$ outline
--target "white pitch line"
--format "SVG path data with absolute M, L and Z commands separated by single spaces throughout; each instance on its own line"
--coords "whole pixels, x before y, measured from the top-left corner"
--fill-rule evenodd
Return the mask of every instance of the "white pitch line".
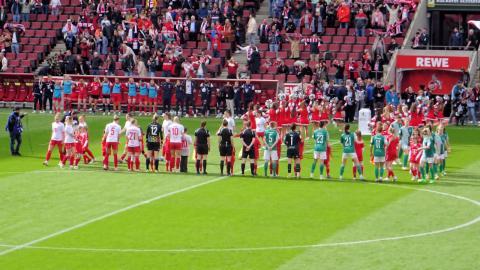
M 64 247 L 38 246 L 22 245 L 18 246 L 12 245 L 0 244 L 0 247 L 6 247 L 11 248 L 5 251 L 20 249 L 23 248 L 43 250 L 75 251 L 92 252 L 106 252 L 129 253 L 158 253 L 162 252 L 171 253 L 204 252 L 243 252 L 262 251 L 285 250 L 300 249 L 349 246 L 389 241 L 394 241 L 435 235 L 450 232 L 471 226 L 479 222 L 480 220 L 480 216 L 477 217 L 465 223 L 447 228 L 426 232 L 407 235 L 396 236 L 373 239 L 341 242 L 304 245 L 276 246 L 256 247 L 224 248 L 200 248 L 178 249 L 135 249 L 131 248 L 125 249 L 103 248 L 86 248 Z M 374 185 L 381 185 L 386 187 L 390 187 L 414 190 L 423 192 L 427 192 L 452 198 L 465 201 L 473 204 L 476 206 L 480 206 L 480 202 L 463 196 L 448 193 L 429 189 L 416 188 L 394 185 L 387 185 L 372 183 L 368 183 Z
M 197 184 L 187 187 L 171 192 L 157 196 L 153 198 L 139 202 L 103 215 L 86 221 L 73 226 L 69 227 L 48 235 L 31 241 L 20 245 L 10 246 L 8 250 L 0 251 L 0 256 L 8 254 L 14 251 L 29 247 L 32 245 L 60 235 L 74 230 L 104 219 L 115 215 L 132 209 L 142 205 L 146 204 L 180 193 L 187 191 L 225 179 L 230 176 L 222 176 L 208 181 Z M 308 150 L 303 153 L 311 152 L 314 150 Z M 286 159 L 285 157 L 278 160 L 282 161 Z M 0 246 L 6 247 L 5 246 L 0 244 Z

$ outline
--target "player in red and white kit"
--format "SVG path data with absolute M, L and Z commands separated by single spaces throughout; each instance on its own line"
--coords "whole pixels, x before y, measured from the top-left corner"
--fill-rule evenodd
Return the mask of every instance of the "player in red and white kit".
M 420 177 L 420 175 L 419 166 L 422 154 L 422 143 L 420 134 L 418 129 L 416 127 L 413 131 L 410 141 L 409 150 L 409 156 L 410 170 L 412 177 L 411 181 L 417 181 Z
M 399 142 L 399 138 L 396 134 L 395 130 L 391 125 L 387 136 L 388 144 L 386 149 L 386 153 L 385 166 L 387 170 L 387 176 L 389 179 L 393 179 L 393 181 L 397 181 L 397 177 L 394 173 L 393 168 L 393 162 L 394 162 L 398 159 L 398 155 L 399 151 L 398 152 Z
M 168 128 L 167 132 L 167 136 L 170 141 L 170 152 L 171 156 L 170 161 L 170 170 L 176 172 L 180 172 L 181 151 L 182 149 L 182 138 L 184 134 L 184 127 L 179 122 L 179 118 L 174 116 L 173 122 Z M 173 166 L 176 169 L 172 170 Z M 175 164 L 175 167 L 173 165 Z
M 355 152 L 357 156 L 358 161 L 361 167 L 362 176 L 364 174 L 363 155 L 364 144 L 361 133 L 358 129 L 355 133 L 356 136 L 354 144 Z M 354 165 L 353 167 L 353 176 L 354 180 L 356 177 L 357 169 Z
M 126 130 L 127 145 L 128 161 L 128 170 L 131 171 L 133 170 L 138 171 L 140 170 L 140 161 L 139 157 L 142 152 L 142 133 L 140 129 L 137 125 L 137 120 L 134 118 L 131 122 L 131 126 Z M 135 164 L 135 169 L 133 168 Z
M 92 164 L 95 162 L 95 158 L 92 152 L 89 148 L 88 133 L 88 126 L 86 122 L 85 117 L 84 115 L 80 115 L 78 119 L 78 126 L 79 128 L 83 128 L 81 131 L 82 135 L 82 139 L 86 140 L 82 143 L 83 148 L 82 155 L 83 155 L 84 163 L 87 164 L 87 163 Z
M 73 120 L 71 116 L 66 116 L 65 121 L 64 131 L 65 135 L 64 136 L 64 140 L 65 154 L 62 160 L 60 167 L 62 167 L 66 164 L 67 160 L 69 161 L 70 169 L 73 169 L 75 156 L 74 157 L 75 149 L 75 129 L 73 125 Z
M 259 140 L 261 141 L 261 145 L 264 145 L 265 143 L 264 137 L 265 135 L 265 131 L 266 119 L 263 117 L 262 112 L 258 111 L 257 110 L 255 119 L 256 123 L 256 127 L 255 132 L 257 136 L 257 140 Z
M 55 116 L 54 121 L 52 124 L 52 133 L 51 138 L 46 155 L 45 161 L 42 163 L 46 166 L 48 166 L 48 161 L 50 160 L 52 151 L 57 145 L 59 153 L 60 161 L 59 165 L 62 165 L 61 161 L 63 160 L 63 151 L 64 131 L 65 127 L 61 120 L 62 116 L 58 112 Z
M 164 119 L 162 123 L 162 130 L 164 135 L 165 133 L 165 140 L 162 147 L 162 154 L 165 160 L 166 172 L 171 171 L 171 168 L 173 168 L 175 163 L 171 164 L 170 163 L 171 158 L 170 147 L 170 139 L 167 135 L 168 130 L 169 126 L 174 122 L 172 122 L 170 113 L 167 112 L 167 113 L 162 114 Z
M 109 166 L 109 157 L 111 153 L 113 153 L 114 161 L 114 170 L 118 170 L 118 154 L 117 156 L 118 149 L 119 139 L 122 128 L 119 124 L 119 117 L 114 114 L 113 121 L 105 126 L 104 134 L 102 140 L 105 146 L 105 153 L 103 161 L 103 166 L 104 170 L 108 170 Z
M 80 160 L 85 153 L 85 145 L 88 145 L 88 134 L 85 126 L 79 125 L 75 133 L 75 158 L 74 169 L 78 169 L 78 165 Z

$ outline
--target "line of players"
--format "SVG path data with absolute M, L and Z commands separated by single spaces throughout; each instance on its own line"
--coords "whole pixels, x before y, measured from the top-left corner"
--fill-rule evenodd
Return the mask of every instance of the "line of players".
M 242 147 L 242 174 L 244 174 L 246 162 L 249 158 L 252 175 L 256 175 L 260 146 L 264 146 L 264 174 L 278 175 L 278 159 L 280 155 L 282 139 L 287 148 L 288 168 L 289 176 L 294 165 L 295 176 L 300 177 L 300 162 L 303 157 L 304 140 L 297 130 L 297 123 L 287 124 L 288 133 L 284 124 L 279 129 L 276 122 L 281 119 L 281 112 L 273 103 L 265 114 L 260 108 L 251 106 L 249 111 L 242 117 L 244 124 L 241 132 L 235 135 L 235 123 L 229 112 L 225 112 L 225 119 L 217 134 L 219 138 L 219 150 L 221 158 L 220 168 L 222 173 L 226 164 L 227 174 L 233 174 L 233 164 L 235 160 L 235 150 L 232 138 L 236 136 L 241 137 Z M 385 121 L 377 122 L 371 142 L 371 156 L 375 165 L 376 181 L 382 181 L 385 167 L 388 172 L 388 179 L 397 180 L 392 168 L 399 156 L 403 156 L 403 168 L 406 169 L 407 162 L 410 161 L 412 179 L 424 182 L 426 174 L 430 174 L 431 181 L 438 178 L 440 173 L 445 173 L 445 161 L 448 138 L 441 123 L 437 128 L 437 133 L 432 133 L 432 124 L 421 130 L 409 125 L 409 117 L 403 118 L 399 114 L 393 122 Z M 187 166 L 189 149 L 193 141 L 177 118 L 170 120 L 169 114 L 165 114 L 163 123 L 160 127 L 157 115 L 147 129 L 146 135 L 147 143 L 146 161 L 148 169 L 158 171 L 159 154 L 160 148 L 166 160 L 167 170 L 176 171 Z M 104 168 L 108 169 L 110 154 L 114 155 L 114 168 L 118 169 L 118 147 L 120 134 L 126 132 L 127 142 L 121 160 L 128 156 L 128 169 L 138 171 L 140 163 L 139 158 L 143 148 L 143 135 L 135 119 L 128 115 L 124 129 L 119 126 L 119 117 L 115 116 L 114 121 L 106 126 L 103 139 L 104 159 Z M 58 114 L 52 126 L 52 137 L 44 164 L 48 164 L 52 149 L 56 146 L 61 150 L 63 139 L 65 144 L 65 156 L 60 150 L 61 167 L 69 160 L 72 168 L 77 168 L 79 159 L 88 151 L 88 137 L 86 123 L 79 124 L 76 132 L 70 117 L 65 118 L 65 127 L 60 127 L 60 117 Z M 363 152 L 364 144 L 360 132 L 351 133 L 347 123 L 340 141 L 343 146 L 342 163 L 340 170 L 340 178 L 343 178 L 346 161 L 352 159 L 354 163 L 353 174 L 355 178 L 357 171 L 363 179 Z M 317 164 L 320 161 L 320 174 L 323 179 L 323 169 L 327 167 L 327 177 L 329 177 L 329 162 L 331 151 L 327 129 L 327 121 L 312 120 L 315 126 L 313 133 L 314 147 L 314 162 L 311 169 L 312 178 Z M 206 161 L 210 147 L 209 134 L 205 123 L 195 132 L 195 152 L 197 173 L 206 173 Z M 298 114 L 301 118 L 304 107 L 300 107 Z M 308 125 L 304 124 L 301 128 L 308 130 Z M 167 135 L 164 142 L 163 134 Z

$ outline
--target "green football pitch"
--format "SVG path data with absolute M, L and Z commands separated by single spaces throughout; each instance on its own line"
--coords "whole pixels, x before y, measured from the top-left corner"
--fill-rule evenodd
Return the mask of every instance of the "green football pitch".
M 281 161 L 279 178 L 249 177 L 238 176 L 240 166 L 238 160 L 235 165 L 236 177 L 219 176 L 219 159 L 215 146 L 209 158 L 208 176 L 196 176 L 191 157 L 188 174 L 165 173 L 163 163 L 161 173 L 129 173 L 123 163 L 119 172 L 103 172 L 100 162 L 90 165 L 81 165 L 78 171 L 55 167 L 58 160 L 52 159 L 50 168 L 42 165 L 50 134 L 51 115 L 35 114 L 26 117 L 21 157 L 10 157 L 7 132 L 0 132 L 0 269 L 245 269 L 480 269 L 480 128 L 447 127 L 453 149 L 447 161 L 447 175 L 434 184 L 422 185 L 411 181 L 409 175 L 397 166 L 398 183 L 373 184 L 373 166 L 365 161 L 367 183 L 352 180 L 351 163 L 347 166 L 344 181 L 338 181 L 340 152 L 338 128 L 330 127 L 330 137 L 334 143 L 331 164 L 332 180 L 318 180 L 318 168 L 314 179 L 309 178 L 312 155 L 312 140 L 307 141 L 305 158 L 302 163 L 302 179 L 286 179 L 286 160 Z M 87 116 L 92 150 L 100 161 L 100 139 L 104 125 L 111 121 L 111 116 Z M 190 134 L 198 127 L 200 119 L 182 119 Z M 208 119 L 207 127 L 214 133 L 220 124 L 219 119 Z M 0 113 L 0 124 L 3 128 L 9 112 L 3 109 Z M 140 122 L 144 128 L 150 120 L 146 117 L 139 117 Z M 263 174 L 263 165 L 259 165 L 259 174 Z M 214 135 L 212 145 L 217 143 Z M 365 149 L 365 160 L 369 157 Z

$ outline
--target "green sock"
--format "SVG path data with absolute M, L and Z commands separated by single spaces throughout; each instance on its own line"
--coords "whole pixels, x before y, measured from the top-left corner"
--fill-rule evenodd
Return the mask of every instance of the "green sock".
M 357 173 L 358 171 L 359 175 L 362 175 L 363 173 L 360 165 L 357 165 L 356 167 L 357 169 Z
M 435 172 L 434 169 L 434 164 L 431 169 L 430 167 L 430 174 L 429 172 L 430 176 L 430 180 L 431 178 L 433 181 Z
M 423 180 L 425 180 L 425 168 L 423 167 L 420 168 L 421 175 Z M 427 166 L 426 164 L 425 166 Z
M 430 171 L 430 167 L 428 163 L 425 164 L 426 174 L 429 174 Z
M 320 165 L 320 175 L 323 175 L 324 165 L 322 162 Z
M 382 177 L 383 179 L 384 173 L 384 168 L 383 165 L 380 169 L 380 177 Z
M 342 165 L 340 168 L 340 176 L 343 176 L 345 166 Z
M 264 164 L 264 175 L 267 176 L 268 165 L 268 161 L 267 160 Z
M 443 165 L 443 171 L 447 170 L 446 169 L 446 159 L 443 159 L 443 163 L 442 161 Z
M 275 177 L 276 175 L 277 163 L 276 162 L 272 162 L 272 172 Z
M 439 167 L 439 171 L 441 174 L 444 170 L 443 166 L 443 162 L 444 161 L 440 162 Z
M 311 173 L 313 174 L 315 170 L 316 166 L 316 161 L 312 163 L 311 169 Z
M 434 163 L 433 166 L 434 175 L 436 175 L 438 172 L 438 164 Z
M 407 154 L 405 154 L 403 158 L 403 167 L 407 167 L 408 159 L 409 155 Z
M 376 166 L 374 172 L 375 170 L 375 178 L 378 179 L 379 177 L 379 168 L 377 167 Z
M 399 150 L 398 157 L 401 158 L 403 154 L 403 150 L 400 146 Z

